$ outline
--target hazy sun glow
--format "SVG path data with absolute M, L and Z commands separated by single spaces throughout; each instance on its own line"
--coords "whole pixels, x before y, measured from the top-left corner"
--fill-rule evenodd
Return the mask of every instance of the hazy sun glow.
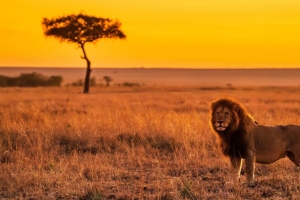
M 179 0 L 169 1 L 154 0 L 150 1 L 126 0 L 88 0 L 84 1 L 74 0 L 55 1 L 45 0 L 41 1 L 31 0 L 0 1 L 0 10 L 1 14 L 0 23 L 1 48 L 0 53 L 0 66 L 22 66 L 85 67 L 85 61 L 80 58 L 82 52 L 75 44 L 61 43 L 55 38 L 45 38 L 41 24 L 43 17 L 50 18 L 70 14 L 82 13 L 107 18 L 118 19 L 122 24 L 121 28 L 127 36 L 126 40 L 116 40 L 110 39 L 100 40 L 95 44 L 87 44 L 87 53 L 92 63 L 92 67 L 153 67 L 186 68 L 244 68 L 261 67 L 270 68 L 300 67 L 300 1 L 294 0 L 247 0 L 243 1 L 237 0 L 191 0 L 183 1 Z

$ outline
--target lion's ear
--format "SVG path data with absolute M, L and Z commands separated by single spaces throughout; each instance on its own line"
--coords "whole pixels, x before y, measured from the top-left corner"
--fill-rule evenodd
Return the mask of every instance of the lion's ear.
M 240 109 L 238 105 L 234 105 L 233 108 L 234 111 L 239 112 Z

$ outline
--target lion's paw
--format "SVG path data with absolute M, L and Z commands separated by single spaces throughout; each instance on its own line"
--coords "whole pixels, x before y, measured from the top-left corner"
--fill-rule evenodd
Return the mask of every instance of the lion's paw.
M 226 182 L 224 185 L 224 189 L 228 191 L 232 191 L 239 185 L 237 183 L 231 182 Z
M 241 185 L 246 187 L 253 188 L 256 186 L 255 182 L 242 182 Z

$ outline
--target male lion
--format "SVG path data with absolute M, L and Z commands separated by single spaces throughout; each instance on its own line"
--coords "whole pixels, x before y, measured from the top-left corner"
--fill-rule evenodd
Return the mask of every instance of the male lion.
M 239 180 L 242 163 L 241 160 L 245 159 L 247 179 L 247 184 L 250 186 L 254 186 L 254 178 L 255 162 L 263 164 L 270 164 L 286 156 L 295 164 L 299 167 L 300 163 L 300 126 L 293 125 L 279 126 L 266 126 L 257 124 L 242 106 L 238 102 L 227 99 L 221 99 L 211 103 L 211 120 L 210 118 L 211 127 L 218 137 L 221 150 L 224 155 L 229 157 L 233 170 L 235 180 Z

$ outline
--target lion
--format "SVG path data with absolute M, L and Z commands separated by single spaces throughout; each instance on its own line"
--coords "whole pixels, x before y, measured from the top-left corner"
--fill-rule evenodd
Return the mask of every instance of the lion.
M 210 124 L 212 129 L 216 134 L 219 139 L 219 144 L 223 155 L 230 158 L 230 162 L 233 170 L 235 183 L 239 181 L 243 158 L 245 161 L 245 168 L 247 184 L 249 186 L 255 186 L 254 179 L 255 163 L 266 164 L 271 164 L 278 160 L 287 156 L 296 166 L 300 167 L 300 126 L 294 125 L 288 125 L 266 126 L 258 124 L 238 102 L 230 99 L 219 99 L 211 104 L 211 113 Z

